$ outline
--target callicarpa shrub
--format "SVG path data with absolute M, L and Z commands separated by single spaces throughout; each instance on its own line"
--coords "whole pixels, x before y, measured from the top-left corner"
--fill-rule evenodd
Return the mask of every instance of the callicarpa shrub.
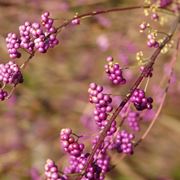
M 49 49 L 58 46 L 60 40 L 57 35 L 66 28 L 79 26 L 83 23 L 84 19 L 94 17 L 103 14 L 116 13 L 120 13 L 124 11 L 144 11 L 144 17 L 138 17 L 142 21 L 138 26 L 139 33 L 146 37 L 146 43 L 143 44 L 152 51 L 151 56 L 145 57 L 144 52 L 140 49 L 134 56 L 135 62 L 126 66 L 122 65 L 113 55 L 109 55 L 104 61 L 104 67 L 102 67 L 107 80 L 117 92 L 121 91 L 122 86 L 128 86 L 129 89 L 124 96 L 113 95 L 107 87 L 96 82 L 89 82 L 87 101 L 94 109 L 91 114 L 84 114 L 83 121 L 87 121 L 95 124 L 94 129 L 95 135 L 88 139 L 88 148 L 82 135 L 77 135 L 70 126 L 60 130 L 59 138 L 63 151 L 69 158 L 66 166 L 59 168 L 55 161 L 51 159 L 46 160 L 44 168 L 44 178 L 48 180 L 101 180 L 106 179 L 107 173 L 112 170 L 111 154 L 116 153 L 121 155 L 121 159 L 127 156 L 132 156 L 135 152 L 136 148 L 146 137 L 156 121 L 164 103 L 173 73 L 173 69 L 178 55 L 180 38 L 180 32 L 177 33 L 180 20 L 180 3 L 175 0 L 159 0 L 155 1 L 145 0 L 144 3 L 138 6 L 120 7 L 103 10 L 94 11 L 80 15 L 77 14 L 69 20 L 66 20 L 58 26 L 54 25 L 55 18 L 51 17 L 51 12 L 44 12 L 36 22 L 31 22 L 28 20 L 19 26 L 18 33 L 11 32 L 7 34 L 6 41 L 7 51 L 11 60 L 4 64 L 0 64 L 0 79 L 1 83 L 0 96 L 1 101 L 9 99 L 18 86 L 27 80 L 23 76 L 23 71 L 37 53 L 48 53 Z M 168 67 L 166 71 L 162 76 L 162 81 L 159 85 L 161 90 L 153 95 L 148 93 L 147 89 L 152 78 L 155 74 L 156 62 L 159 56 L 168 52 L 170 48 L 173 48 L 172 58 L 169 61 Z M 152 109 L 154 113 L 146 130 L 142 132 L 141 125 L 145 120 L 148 112 L 152 113 Z M 127 71 L 131 72 L 131 68 L 136 68 L 137 73 L 136 77 L 127 78 L 126 73 Z M 23 50 L 30 56 L 21 64 L 18 63 L 18 59 L 22 57 Z M 169 27 L 169 31 L 165 32 L 157 28 L 165 25 Z M 172 22 L 166 21 L 169 15 L 172 19 Z M 155 100 L 159 97 L 159 101 Z M 164 88 L 163 84 L 166 84 Z

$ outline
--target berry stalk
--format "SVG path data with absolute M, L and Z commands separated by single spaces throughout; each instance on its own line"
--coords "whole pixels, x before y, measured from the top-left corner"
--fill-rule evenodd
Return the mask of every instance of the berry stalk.
M 169 35 L 165 37 L 163 41 L 159 46 L 154 52 L 150 58 L 150 62 L 146 65 L 142 72 L 137 79 L 130 89 L 126 96 L 121 102 L 111 117 L 108 123 L 103 130 L 100 135 L 98 140 L 91 153 L 84 168 L 84 172 L 85 173 L 90 165 L 93 161 L 93 158 L 98 148 L 100 148 L 101 144 L 102 144 L 107 133 L 110 128 L 112 123 L 116 118 L 126 104 L 130 99 L 134 92 L 142 81 L 151 70 L 157 58 L 160 53 L 162 48 L 170 41 L 176 30 L 180 19 L 180 17 L 178 16 L 171 27 L 172 27 L 169 32 L 168 34 Z M 82 179 L 81 178 L 84 174 L 82 174 L 76 179 L 78 180 Z

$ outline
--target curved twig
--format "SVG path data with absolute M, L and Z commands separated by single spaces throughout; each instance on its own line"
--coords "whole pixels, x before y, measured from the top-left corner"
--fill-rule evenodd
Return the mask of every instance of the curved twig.
M 99 138 L 90 155 L 84 168 L 84 172 L 83 174 L 80 175 L 77 180 L 80 180 L 81 178 L 87 170 L 90 165 L 92 164 L 94 155 L 103 142 L 106 135 L 111 126 L 112 123 L 116 118 L 126 104 L 127 103 L 134 92 L 135 90 L 145 77 L 146 73 L 150 71 L 154 64 L 158 55 L 159 55 L 162 49 L 171 39 L 176 30 L 177 26 L 179 22 L 179 18 L 178 16 L 172 26 L 171 30 L 169 31 L 168 36 L 165 37 L 163 41 L 157 49 L 155 50 L 150 59 L 150 62 L 146 65 L 144 69 L 135 82 L 130 89 L 129 93 L 126 96 L 122 101 L 113 114 L 110 119 L 108 123 L 105 127 L 100 134 Z

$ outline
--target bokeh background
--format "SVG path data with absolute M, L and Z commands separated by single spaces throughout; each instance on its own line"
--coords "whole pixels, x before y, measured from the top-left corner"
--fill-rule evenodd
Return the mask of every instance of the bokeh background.
M 88 104 L 88 95 L 87 90 L 90 82 L 96 82 L 106 86 L 108 89 L 112 89 L 114 94 L 123 96 L 138 74 L 138 69 L 134 68 L 125 74 L 129 79 L 126 88 L 112 87 L 105 77 L 104 68 L 105 60 L 106 56 L 111 55 L 124 66 L 134 65 L 136 62 L 135 57 L 136 51 L 143 50 L 147 57 L 154 51 L 146 47 L 146 40 L 145 36 L 139 33 L 138 25 L 144 21 L 143 10 L 137 10 L 129 12 L 121 12 L 108 14 L 82 20 L 80 25 L 76 26 L 71 26 L 65 29 L 59 34 L 60 44 L 56 47 L 50 50 L 45 54 L 37 53 L 23 73 L 24 75 L 24 83 L 18 86 L 11 99 L 0 103 L 0 179 L 5 180 L 23 180 L 34 179 L 32 180 L 44 179 L 44 165 L 47 158 L 55 160 L 59 167 L 64 167 L 66 163 L 66 157 L 60 148 L 59 135 L 61 128 L 70 127 L 78 134 L 91 134 L 93 130 L 93 122 L 88 121 L 84 122 L 83 117 L 92 113 L 93 106 Z M 178 59 L 172 83 L 160 117 L 148 137 L 136 150 L 133 156 L 120 160 L 119 155 L 115 154 L 112 163 L 115 166 L 105 179 L 122 180 L 180 180 L 180 115 L 179 111 L 180 103 L 180 84 L 179 79 L 180 75 L 179 57 Z M 5 38 L 8 32 L 18 32 L 18 27 L 27 20 L 32 21 L 39 21 L 41 13 L 48 10 L 56 20 L 57 26 L 61 24 L 67 19 L 73 17 L 77 12 L 80 14 L 96 10 L 142 4 L 144 1 L 132 0 L 54 0 L 50 1 L 46 0 L 0 0 L 0 54 L 1 62 L 5 62 L 9 60 L 5 42 Z M 171 49 L 168 54 L 162 55 L 158 60 L 154 72 L 154 76 L 151 80 L 148 88 L 149 95 L 156 95 L 157 86 L 166 70 L 167 62 L 171 59 L 172 51 Z M 174 18 L 168 16 L 167 25 L 159 28 L 166 33 Z M 20 64 L 29 56 L 25 53 L 22 58 L 16 61 Z M 142 124 L 146 128 L 151 118 Z M 155 27 L 158 27 L 157 23 L 153 23 Z

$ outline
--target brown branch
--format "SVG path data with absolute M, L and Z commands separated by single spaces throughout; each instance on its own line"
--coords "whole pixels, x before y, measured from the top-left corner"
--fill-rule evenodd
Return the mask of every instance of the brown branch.
M 165 91 L 163 97 L 162 97 L 160 105 L 149 126 L 146 131 L 145 131 L 141 137 L 135 144 L 135 146 L 136 146 L 144 140 L 147 136 L 155 123 L 160 113 L 164 103 L 165 99 L 167 95 L 168 90 L 170 83 L 173 72 L 173 68 L 175 63 L 177 59 L 179 48 L 180 41 L 180 37 L 179 36 L 176 48 L 174 52 L 174 54 L 171 61 L 169 67 L 170 65 L 171 71 L 169 77 L 168 83 L 165 89 Z
M 96 16 L 97 15 L 104 14 L 108 13 L 121 11 L 134 10 L 142 8 L 148 8 L 151 6 L 142 6 L 138 5 L 140 6 L 135 6 L 120 8 L 114 8 L 106 10 L 96 11 L 91 12 L 87 13 L 77 16 L 74 17 L 66 21 L 61 25 L 57 28 L 58 31 L 67 26 L 75 19 L 80 19 L 88 17 Z
M 165 99 L 167 95 L 168 89 L 170 84 L 173 71 L 173 68 L 175 63 L 177 59 L 180 43 L 180 33 L 179 36 L 176 48 L 173 56 L 169 66 L 170 66 L 171 70 L 171 72 L 169 76 L 168 82 L 166 87 L 162 98 L 161 101 L 160 105 L 157 110 L 156 113 L 153 118 L 150 124 L 147 129 L 140 138 L 134 145 L 134 147 L 136 147 L 146 138 L 156 121 L 162 109 Z M 124 159 L 127 155 L 128 154 L 123 154 L 120 156 L 120 160 Z M 164 76 L 163 79 L 164 81 Z
M 130 6 L 132 7 L 118 8 L 114 8 L 106 10 L 96 11 L 91 12 L 80 15 L 70 19 L 71 20 L 68 20 L 58 27 L 57 28 L 57 33 L 63 28 L 69 25 L 70 23 L 71 25 L 72 20 L 76 19 L 80 19 L 88 17 L 96 16 L 96 15 L 108 13 L 113 12 L 124 11 L 129 10 L 133 10 L 143 8 L 149 8 L 149 6 Z M 30 61 L 35 55 L 35 50 L 33 53 L 29 55 L 29 56 L 26 60 L 20 67 L 21 69 L 25 69 L 28 64 Z M 18 85 L 14 86 L 11 90 L 10 95 L 5 99 L 9 99 L 15 90 L 17 86 Z M 48 38 L 50 35 L 50 34 L 46 37 Z
M 108 123 L 105 127 L 100 134 L 99 138 L 90 155 L 84 168 L 84 173 L 80 175 L 77 179 L 78 180 L 82 179 L 81 178 L 86 172 L 88 168 L 92 163 L 93 162 L 93 158 L 96 152 L 101 146 L 107 133 L 110 128 L 112 123 L 116 118 L 126 104 L 129 100 L 135 90 L 139 85 L 142 81 L 147 73 L 148 72 L 151 70 L 155 62 L 157 57 L 160 53 L 162 49 L 170 40 L 175 32 L 179 21 L 179 17 L 178 16 L 172 26 L 171 30 L 169 31 L 168 36 L 165 37 L 163 41 L 157 49 L 155 50 L 150 59 L 150 62 L 146 65 L 144 69 L 135 82 L 130 89 L 129 94 L 128 92 L 125 98 L 124 98 L 113 114 L 110 119 Z
M 102 14 L 104 14 L 108 13 L 121 11 L 134 10 L 142 8 L 147 8 L 151 7 L 149 5 L 145 6 L 140 6 L 140 5 L 138 6 L 133 6 L 121 8 L 114 8 L 106 10 L 96 11 L 91 12 L 87 13 L 77 16 L 74 17 L 66 21 L 61 25 L 58 27 L 57 28 L 57 33 L 63 28 L 64 28 L 70 24 L 71 24 L 71 22 L 75 19 L 80 19 L 84 18 L 91 17 Z M 36 52 L 33 52 L 21 66 L 21 69 L 25 69 L 25 68 L 33 57 L 34 57 L 35 53 Z M 11 95 L 6 98 L 9 99 L 16 88 L 17 87 L 13 87 L 11 91 Z M 2 2 L 2 4 L 7 5 L 15 5 L 13 4 L 7 4 L 4 2 Z M 46 37 L 48 38 L 50 35 L 50 34 Z M 1 6 L 1 2 L 0 4 Z M 165 8 L 164 10 L 166 10 Z

